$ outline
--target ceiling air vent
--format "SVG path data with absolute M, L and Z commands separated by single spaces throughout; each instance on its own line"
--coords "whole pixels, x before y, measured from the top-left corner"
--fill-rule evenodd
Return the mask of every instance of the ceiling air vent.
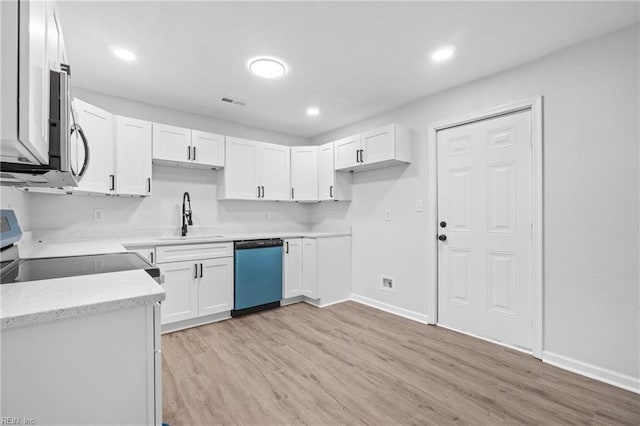
M 246 103 L 247 102 L 236 98 L 234 98 L 227 96 L 223 96 L 221 99 L 221 101 L 226 103 L 233 104 L 241 106 L 244 106 Z

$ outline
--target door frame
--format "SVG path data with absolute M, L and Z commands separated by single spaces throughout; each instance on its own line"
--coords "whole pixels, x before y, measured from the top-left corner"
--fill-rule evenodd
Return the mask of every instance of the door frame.
M 532 286 L 532 356 L 542 360 L 543 342 L 543 291 L 544 287 L 543 226 L 543 96 L 535 97 L 460 116 L 429 124 L 427 130 L 428 199 L 433 200 L 427 214 L 428 226 L 428 248 L 427 253 L 428 263 L 431 267 L 427 281 L 429 324 L 436 325 L 438 320 L 438 253 L 437 202 L 438 198 L 437 163 L 437 132 L 444 129 L 521 111 L 531 110 L 532 136 L 532 228 Z

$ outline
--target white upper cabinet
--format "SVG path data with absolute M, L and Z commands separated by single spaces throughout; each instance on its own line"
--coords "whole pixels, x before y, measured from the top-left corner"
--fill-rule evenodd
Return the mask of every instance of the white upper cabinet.
M 351 199 L 351 184 L 352 178 L 350 173 L 339 173 L 335 171 L 334 162 L 334 143 L 330 142 L 318 147 L 318 201 L 324 201 L 333 200 L 338 201 Z
M 191 130 L 192 163 L 204 166 L 223 167 L 224 165 L 225 151 L 225 136 L 196 130 Z
M 360 134 L 341 139 L 334 142 L 335 170 L 347 169 L 359 164 L 358 158 L 360 147 Z
M 176 165 L 195 168 L 209 168 L 216 169 L 224 166 L 225 146 L 225 136 L 201 131 L 166 125 L 167 124 L 153 123 L 153 161 L 160 164 Z
M 267 200 L 290 200 L 290 147 L 268 143 L 259 143 L 258 158 L 259 178 L 262 194 L 262 199 Z
M 257 168 L 258 154 L 258 142 L 239 138 L 226 137 L 226 157 L 225 162 L 227 166 L 220 175 L 219 198 L 234 199 L 256 199 L 260 198 L 261 192 L 258 183 L 258 172 Z
M 171 126 L 157 123 L 153 123 L 153 161 L 172 163 L 181 162 L 187 162 L 191 161 L 192 154 L 191 149 L 191 130 L 179 127 Z
M 81 191 L 111 194 L 115 193 L 116 178 L 114 164 L 114 118 L 112 114 L 85 102 L 75 99 L 74 104 L 77 119 L 88 141 L 90 158 L 88 167 L 84 177 L 74 191 Z M 77 144 L 78 153 L 75 158 L 85 158 L 84 148 L 82 144 Z
M 116 190 L 117 194 L 140 195 L 150 195 L 151 191 L 152 151 L 152 126 L 150 122 L 119 116 L 115 116 L 116 162 Z
M 268 200 L 289 200 L 290 184 L 290 147 L 232 137 L 226 137 L 226 149 L 225 170 L 220 174 L 219 198 L 223 199 Z
M 396 124 L 391 124 L 380 128 L 362 133 L 356 137 L 342 139 L 335 142 L 335 169 L 353 171 L 368 170 L 402 164 L 411 163 L 411 145 L 410 130 Z
M 291 147 L 291 197 L 292 201 L 318 201 L 318 147 L 314 146 L 306 146 L 302 147 Z M 332 157 L 331 171 L 333 172 L 333 159 Z

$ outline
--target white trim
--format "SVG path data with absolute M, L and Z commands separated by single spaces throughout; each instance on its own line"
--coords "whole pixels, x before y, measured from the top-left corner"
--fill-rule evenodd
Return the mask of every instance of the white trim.
M 435 324 L 439 327 L 445 329 L 468 336 L 474 338 L 488 342 L 510 349 L 523 353 L 527 355 L 531 355 L 531 351 L 523 348 L 495 340 L 467 332 L 447 326 L 440 324 Z
M 393 314 L 415 321 L 425 324 L 430 324 L 428 316 L 420 313 L 391 305 L 373 299 L 358 295 L 352 293 L 350 300 Z
M 438 281 L 437 268 L 438 262 L 437 231 L 437 131 L 452 127 L 511 113 L 526 110 L 531 110 L 533 151 L 532 156 L 532 202 L 534 231 L 533 236 L 533 259 L 532 266 L 533 270 L 532 319 L 532 356 L 541 359 L 543 351 L 543 290 L 544 286 L 543 243 L 543 131 L 542 96 L 499 106 L 484 111 L 476 112 L 430 124 L 427 129 L 427 150 L 428 188 L 429 200 L 433 200 L 432 207 L 428 210 L 427 239 L 429 243 L 427 249 L 428 268 L 430 272 L 427 278 L 428 304 L 430 324 L 436 324 L 438 316 L 437 295 L 437 285 Z
M 553 366 L 615 386 L 632 392 L 640 394 L 640 379 L 587 363 L 568 357 L 546 351 L 542 353 L 542 361 Z
M 202 317 L 198 317 L 186 320 L 161 325 L 161 334 L 165 334 L 183 330 L 186 329 L 216 322 L 229 319 L 231 318 L 230 311 L 227 311 L 216 314 L 213 314 Z
M 302 301 L 315 307 L 320 308 L 324 308 L 337 304 L 345 302 L 352 300 L 351 298 L 348 298 L 335 301 L 324 304 L 322 304 L 322 299 L 312 299 L 308 297 L 307 298 L 306 295 Z

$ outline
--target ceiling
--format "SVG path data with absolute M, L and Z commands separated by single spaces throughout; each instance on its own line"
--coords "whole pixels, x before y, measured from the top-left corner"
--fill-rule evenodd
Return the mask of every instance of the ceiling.
M 311 137 L 442 90 L 510 68 L 579 42 L 638 22 L 639 2 L 242 2 L 90 1 L 78 2 L 62 1 L 59 7 L 69 60 L 72 66 L 74 86 L 153 104 L 229 120 L 303 137 Z M 261 55 L 275 56 L 285 61 L 290 69 L 281 79 L 267 80 L 252 75 L 247 68 L 248 59 Z M 444 63 L 434 63 L 430 57 L 433 50 L 446 43 L 456 45 L 456 56 Z M 138 60 L 128 63 L 116 58 L 110 50 L 114 44 L 134 51 Z M 244 107 L 220 102 L 222 96 L 236 97 L 247 102 Z M 320 115 L 310 118 L 304 111 L 310 104 L 320 108 Z

